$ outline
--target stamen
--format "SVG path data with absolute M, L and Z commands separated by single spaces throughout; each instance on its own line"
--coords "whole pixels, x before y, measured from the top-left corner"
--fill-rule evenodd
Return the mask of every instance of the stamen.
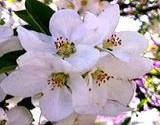
M 88 0 L 81 0 L 81 3 L 82 7 L 87 6 L 88 2 Z
M 48 85 L 51 85 L 52 86 L 52 90 L 54 90 L 55 87 L 61 88 L 67 85 L 67 80 L 68 82 L 69 75 L 62 72 L 57 72 L 59 73 L 53 73 L 52 72 L 51 77 L 48 81 Z
M 109 48 L 110 49 L 114 47 L 120 46 L 122 44 L 122 40 L 115 34 L 113 34 L 110 39 L 105 39 L 103 43 L 103 48 L 108 49 Z
M 75 44 L 72 42 L 70 42 L 66 37 L 65 39 L 62 37 L 57 38 L 57 41 L 55 43 L 55 45 L 57 50 L 57 54 L 63 58 L 68 58 L 69 57 L 76 52 Z
M 112 76 L 111 76 L 103 71 L 104 70 L 98 69 L 91 74 L 93 79 L 94 79 L 96 84 L 99 86 L 102 84 L 106 83 L 108 80 L 111 80 L 109 79 L 114 77 Z

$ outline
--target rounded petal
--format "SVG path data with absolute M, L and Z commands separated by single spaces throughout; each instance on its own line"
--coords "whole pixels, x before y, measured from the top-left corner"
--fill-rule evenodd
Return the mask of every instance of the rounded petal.
M 6 112 L 8 117 L 8 124 L 11 125 L 30 125 L 33 121 L 32 115 L 25 107 L 19 106 L 17 107 L 16 107 Z
M 62 36 L 67 38 L 71 38 L 70 37 L 74 29 L 79 26 L 82 22 L 80 17 L 78 13 L 74 10 L 68 9 L 62 9 L 64 10 L 60 10 L 53 14 L 53 15 L 50 20 L 50 26 L 49 24 L 50 31 L 54 37 L 57 37 L 55 38 Z
M 72 83 L 72 87 L 71 85 L 72 90 L 73 106 L 76 112 L 80 113 L 81 114 L 96 114 L 100 110 L 99 108 L 105 105 L 105 104 L 107 100 L 107 89 L 106 84 L 99 86 L 91 80 L 89 79 L 92 79 L 90 75 L 88 80 L 87 78 L 84 82 L 84 80 L 74 76 L 75 77 L 71 79 Z M 87 83 L 86 81 L 90 81 L 90 83 Z M 101 98 L 102 97 L 104 98 Z
M 73 113 L 72 102 L 71 93 L 69 93 L 69 91 L 65 88 L 54 88 L 56 89 L 49 91 L 51 92 L 45 93 L 44 94 L 44 95 L 40 101 L 40 107 L 42 112 L 42 116 L 43 114 L 48 120 L 53 121 L 57 121 L 62 120 L 67 117 Z
M 6 26 L 0 26 L 0 35 L 1 33 L 0 38 L 0 43 L 1 43 L 7 40 L 13 35 L 13 31 L 10 27 Z
M 148 48 L 149 43 L 145 37 L 137 32 L 131 31 L 122 31 L 124 32 L 120 32 L 116 33 L 118 37 L 122 40 L 122 45 L 121 43 L 120 49 L 122 49 L 127 52 L 129 53 L 138 54 L 140 55 L 141 54 Z
M 83 115 L 75 113 L 74 113 L 65 119 L 61 121 L 54 125 L 76 125 L 74 124 L 83 125 L 94 125 L 95 124 L 96 116 L 90 115 Z
M 146 58 L 136 55 L 130 55 L 128 62 L 125 62 L 117 58 L 110 55 L 109 55 L 105 57 L 99 61 L 98 66 L 99 66 L 103 67 L 106 71 L 107 72 L 113 76 L 115 77 L 129 79 L 139 78 L 141 76 L 147 73 L 152 69 L 153 69 L 153 66 L 152 61 Z
M 80 45 L 76 46 L 76 53 L 72 55 L 70 56 L 72 57 L 66 58 L 66 62 L 67 61 L 74 67 L 75 67 L 78 72 L 83 72 L 83 73 L 89 70 L 97 63 L 98 59 L 102 57 L 102 55 L 99 51 L 92 47 L 84 45 Z
M 112 82 L 111 82 L 107 84 L 107 88 L 106 90 L 108 94 L 108 99 L 111 100 L 115 100 L 122 104 L 126 105 L 127 106 L 130 102 L 134 95 L 135 91 L 135 87 L 134 83 L 131 83 L 127 80 L 119 80 L 113 79 Z
M 23 47 L 26 51 L 36 51 L 49 52 L 53 53 L 54 52 L 54 48 L 52 44 L 48 42 L 46 42 L 47 36 L 43 35 L 44 34 L 37 35 L 38 33 L 33 32 L 35 31 L 30 31 L 22 27 L 18 27 L 17 32 L 18 30 L 18 35 L 21 43 Z M 49 37 L 48 39 L 50 39 Z
M 132 110 L 128 107 L 116 101 L 112 100 L 108 100 L 105 106 L 103 107 L 99 113 L 99 115 L 107 116 L 111 116 L 114 117 L 124 112 L 126 112 Z
M 44 70 L 45 69 L 40 69 L 36 67 L 24 67 L 21 69 L 19 69 L 15 71 L 12 73 L 2 81 L 1 86 L 5 93 L 16 96 L 25 97 L 33 96 L 38 93 L 42 92 L 42 89 L 46 87 L 47 86 L 47 82 L 49 75 L 48 71 Z
M 120 15 L 120 10 L 118 5 L 117 4 L 111 5 L 113 4 L 109 4 L 104 11 L 105 12 L 103 12 L 98 16 L 97 16 L 93 14 L 88 12 L 89 13 L 86 13 L 84 20 L 84 24 L 86 25 L 87 29 L 94 30 L 90 33 L 96 34 L 95 33 L 99 35 L 99 39 L 103 40 L 106 37 L 110 37 L 114 31 L 118 23 Z
M 14 37 L 7 38 L 9 39 L 4 42 L 0 43 L 0 56 L 1 56 L 6 53 L 18 50 L 21 50 L 22 48 L 22 47 L 18 38 L 13 36 Z

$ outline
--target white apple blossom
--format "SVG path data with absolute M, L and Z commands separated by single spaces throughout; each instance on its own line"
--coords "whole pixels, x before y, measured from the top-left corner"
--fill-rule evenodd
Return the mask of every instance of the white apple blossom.
M 88 30 L 86 30 L 86 28 L 82 21 L 80 16 L 78 15 L 76 11 L 68 9 L 58 11 L 51 17 L 50 22 L 50 31 L 52 35 L 53 36 L 48 36 L 43 34 L 32 31 L 29 31 L 21 27 L 18 28 L 18 32 L 21 43 L 25 50 L 29 52 L 29 51 L 40 52 L 47 52 L 55 55 L 63 59 L 68 62 L 73 66 L 80 72 L 88 70 L 88 69 L 94 65 L 101 56 L 101 53 L 92 46 L 88 44 L 88 41 L 97 42 L 99 39 L 99 37 L 95 38 L 96 37 L 88 36 L 90 35 Z
M 147 49 L 148 45 L 148 41 L 143 36 L 136 32 L 131 31 L 115 32 L 115 29 L 118 23 L 115 23 L 118 22 L 120 16 L 120 12 L 119 8 L 117 4 L 113 5 L 110 4 L 101 14 L 97 16 L 93 14 L 88 12 L 85 16 L 84 21 L 86 24 L 90 24 L 90 29 L 96 28 L 99 35 L 101 35 L 102 41 L 100 42 L 103 42 L 97 46 L 102 50 L 109 52 L 112 56 L 109 55 L 104 58 L 103 62 L 106 62 L 106 67 L 108 68 L 108 72 L 112 72 L 113 75 L 118 77 L 131 79 L 139 77 L 150 71 L 153 68 L 152 61 L 143 57 L 143 52 Z M 112 17 L 112 11 L 115 16 Z M 116 21 L 117 22 L 111 20 L 117 19 L 116 20 Z M 107 13 L 110 12 L 111 14 Z
M 25 55 L 21 56 L 19 60 L 18 59 L 19 68 L 13 72 L 6 78 L 2 81 L 1 86 L 6 93 L 16 96 L 27 97 L 33 96 L 39 93 L 43 93 L 43 95 L 40 100 L 40 106 L 42 113 L 48 120 L 53 121 L 58 121 L 63 119 L 67 117 L 71 114 L 72 114 L 74 110 L 72 106 L 72 95 L 73 87 L 81 89 L 86 88 L 86 84 L 81 75 L 75 73 L 74 68 L 72 68 L 70 64 L 65 61 L 50 54 L 46 53 L 31 53 L 27 52 Z
M 89 89 L 75 89 L 75 87 L 73 92 L 72 90 L 73 96 L 77 96 L 75 97 L 80 99 L 78 100 L 73 100 L 73 108 L 74 106 L 76 112 L 83 114 L 91 114 L 102 115 L 115 116 L 122 112 L 124 112 L 130 110 L 128 106 L 135 93 L 135 84 L 128 80 L 122 79 L 113 75 L 112 72 L 108 72 L 109 67 L 105 67 L 107 62 L 100 60 L 97 64 L 94 69 L 92 69 L 85 74 L 83 75 L 87 83 L 87 88 Z
M 25 107 L 19 106 L 17 107 L 15 107 L 7 111 L 4 111 L 1 107 L 0 110 L 0 125 L 30 125 L 32 123 L 33 119 L 31 114 Z
M 1 33 L 0 38 L 0 56 L 1 56 L 6 53 L 9 52 L 22 49 L 22 48 L 18 39 L 16 36 L 13 36 L 13 31 L 10 27 L 6 26 L 0 26 L 0 35 Z
M 58 0 L 56 4 L 59 10 L 60 9 L 67 9 L 65 8 L 75 9 L 77 11 L 81 14 L 83 14 L 87 11 L 89 11 L 95 14 L 99 14 L 101 12 L 106 8 L 109 3 L 107 1 L 95 0 Z

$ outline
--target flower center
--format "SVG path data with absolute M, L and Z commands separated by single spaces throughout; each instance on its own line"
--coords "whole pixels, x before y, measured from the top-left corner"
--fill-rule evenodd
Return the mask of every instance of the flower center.
M 57 37 L 57 41 L 55 43 L 57 51 L 57 54 L 63 58 L 68 58 L 69 57 L 76 52 L 75 44 L 74 43 L 69 41 L 67 38 L 65 40 L 63 37 L 59 37 L 58 39 Z
M 106 81 L 107 81 L 111 78 L 113 78 L 113 76 L 109 76 L 109 74 L 108 74 L 103 71 L 104 70 L 98 69 L 96 70 L 91 74 L 93 79 L 95 80 L 97 85 L 99 86 L 104 83 L 106 83 Z
M 5 120 L 0 120 L 0 125 L 6 125 L 7 123 L 7 121 Z
M 75 8 L 74 4 L 70 1 L 67 1 L 67 8 L 74 9 Z
M 107 49 L 111 49 L 115 47 L 119 46 L 123 43 L 121 43 L 122 40 L 115 34 L 113 34 L 110 39 L 105 39 L 103 43 L 103 48 Z
M 82 7 L 87 6 L 88 2 L 88 0 L 81 0 L 81 5 L 84 6 Z
M 62 72 L 57 72 L 59 73 L 53 73 L 52 72 L 51 77 L 48 81 L 48 85 L 52 85 L 52 89 L 53 91 L 55 87 L 61 88 L 65 86 L 66 84 L 67 86 L 67 80 L 68 82 L 69 75 Z

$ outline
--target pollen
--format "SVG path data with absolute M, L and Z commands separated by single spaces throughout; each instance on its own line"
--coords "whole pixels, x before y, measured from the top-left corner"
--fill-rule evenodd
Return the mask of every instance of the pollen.
M 69 75 L 62 72 L 57 72 L 59 73 L 53 73 L 52 72 L 51 77 L 48 81 L 48 85 L 51 85 L 52 86 L 52 90 L 54 90 L 54 88 L 59 87 L 57 88 L 62 88 L 66 85 L 67 85 L 68 80 L 69 76 Z
M 122 44 L 122 40 L 115 34 L 114 34 L 110 37 L 112 38 L 106 39 L 103 41 L 103 48 L 108 49 L 112 49 L 112 48 L 120 46 Z
M 96 84 L 99 86 L 104 83 L 105 83 L 111 78 L 113 78 L 113 76 L 111 76 L 103 71 L 104 70 L 98 69 L 96 70 L 91 74 L 93 79 L 94 79 Z
M 76 52 L 75 44 L 72 42 L 70 42 L 66 37 L 65 39 L 62 37 L 57 38 L 57 41 L 55 43 L 55 45 L 57 50 L 57 54 L 63 58 L 68 58 L 69 57 Z
M 88 2 L 88 0 L 81 0 L 81 5 L 84 6 L 82 7 L 87 6 Z
M 74 2 L 68 1 L 67 6 L 67 8 L 74 9 L 75 7 L 76 6 L 72 3 Z

